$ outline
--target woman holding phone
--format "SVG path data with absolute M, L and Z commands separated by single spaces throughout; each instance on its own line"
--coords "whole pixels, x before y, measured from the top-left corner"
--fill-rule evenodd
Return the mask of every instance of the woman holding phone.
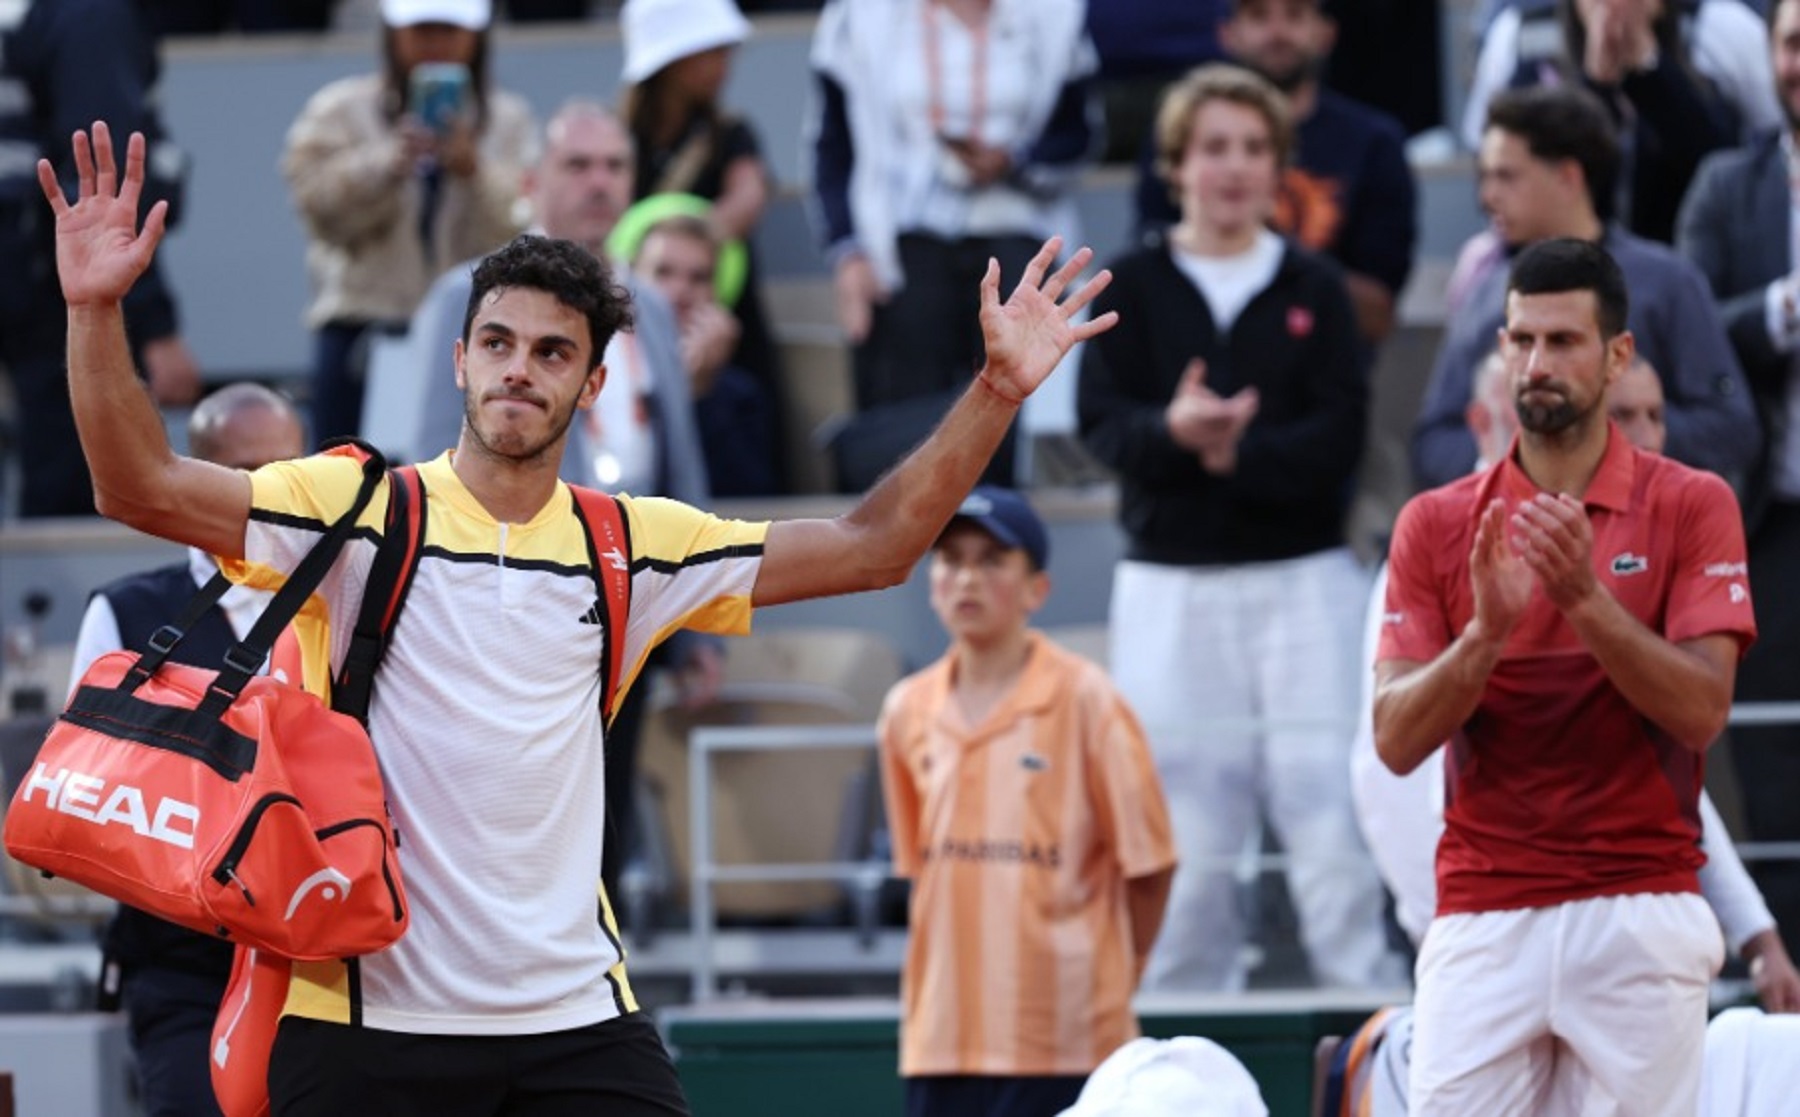
M 371 330 L 402 331 L 431 281 L 444 269 L 504 244 L 520 229 L 514 209 L 525 170 L 536 159 L 536 125 L 523 97 L 490 87 L 488 69 L 491 0 L 381 0 L 383 63 L 381 71 L 334 81 L 312 96 L 289 131 L 282 167 L 308 235 L 307 264 L 314 294 L 306 319 L 315 333 L 311 433 L 314 441 L 358 433 L 361 421 L 363 357 Z

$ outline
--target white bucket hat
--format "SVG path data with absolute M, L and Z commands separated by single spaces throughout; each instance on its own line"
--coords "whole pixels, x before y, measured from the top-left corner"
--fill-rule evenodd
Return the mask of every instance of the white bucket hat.
M 1234 1056 L 1216 1043 L 1200 1037 L 1184 1036 L 1166 1040 L 1140 1038 L 1119 1048 L 1092 1073 L 1073 1107 L 1064 1111 L 1059 1117 L 1269 1117 L 1255 1079 Z
M 492 12 L 491 0 L 380 0 L 380 15 L 383 23 L 391 27 L 403 27 L 429 23 L 447 24 L 475 31 L 485 30 L 491 22 Z
M 731 0 L 626 0 L 621 11 L 621 24 L 625 49 L 624 82 L 640 83 L 677 60 L 721 46 L 740 44 L 749 36 L 751 26 Z

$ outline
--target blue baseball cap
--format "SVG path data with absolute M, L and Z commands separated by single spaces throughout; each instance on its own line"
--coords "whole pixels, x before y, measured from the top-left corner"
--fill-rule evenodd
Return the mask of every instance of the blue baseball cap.
M 1024 551 L 1035 569 L 1046 569 L 1049 545 L 1046 528 L 1028 501 L 1014 490 L 985 485 L 975 488 L 965 499 L 947 526 L 963 521 L 974 524 L 1008 547 Z

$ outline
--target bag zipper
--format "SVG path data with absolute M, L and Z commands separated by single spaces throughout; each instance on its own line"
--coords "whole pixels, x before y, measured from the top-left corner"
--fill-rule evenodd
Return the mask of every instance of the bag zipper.
M 315 836 L 321 843 L 333 836 L 355 828 L 373 827 L 382 832 L 384 850 L 381 862 L 383 879 L 389 894 L 395 922 L 400 921 L 404 916 L 404 908 L 397 885 L 390 869 L 388 853 L 391 849 L 397 849 L 397 836 L 393 847 L 387 846 L 387 834 L 381 823 L 372 819 L 363 818 L 346 821 L 315 831 Z
M 243 894 L 248 906 L 255 907 L 255 900 L 251 891 L 236 874 L 235 869 L 247 851 L 248 846 L 263 816 L 271 807 L 284 802 L 300 806 L 300 800 L 294 795 L 276 792 L 265 795 L 254 805 L 216 868 L 211 875 L 218 884 L 234 884 Z

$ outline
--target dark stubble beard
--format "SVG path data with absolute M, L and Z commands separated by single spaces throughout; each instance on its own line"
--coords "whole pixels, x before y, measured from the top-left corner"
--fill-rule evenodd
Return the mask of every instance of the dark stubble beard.
M 1557 390 L 1557 400 L 1553 403 L 1531 403 L 1522 395 L 1516 400 L 1515 409 L 1521 428 L 1534 434 L 1550 436 L 1559 435 L 1574 428 L 1594 413 L 1599 406 L 1599 400 L 1585 410 L 1576 407 L 1566 392 Z
M 543 440 L 527 441 L 521 436 L 510 433 L 500 438 L 491 439 L 484 433 L 478 420 L 479 403 L 470 392 L 465 392 L 465 425 L 469 432 L 474 446 L 484 456 L 523 465 L 542 462 L 552 450 L 560 450 L 562 442 L 573 421 L 576 409 L 573 400 L 560 416 L 553 413 L 550 431 Z M 503 398 L 526 398 L 516 396 Z

